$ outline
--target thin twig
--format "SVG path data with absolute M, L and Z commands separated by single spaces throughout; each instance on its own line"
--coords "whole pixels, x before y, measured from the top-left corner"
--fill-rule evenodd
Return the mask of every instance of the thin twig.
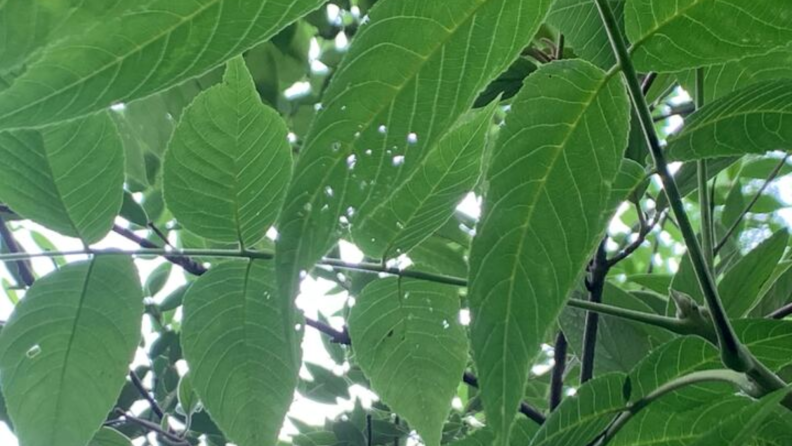
M 733 223 L 729 228 L 726 233 L 714 248 L 714 253 L 717 254 L 723 247 L 738 228 L 746 216 L 761 197 L 766 189 L 776 178 L 786 164 L 791 154 L 786 154 L 770 173 L 760 188 Z
M 775 310 L 767 315 L 766 318 L 771 319 L 776 319 L 778 320 L 786 318 L 788 316 L 792 315 L 792 303 L 789 303 Z
M 647 222 L 642 210 L 639 205 L 636 204 L 636 208 L 639 220 L 639 226 L 637 238 L 613 257 L 607 260 L 608 266 L 611 268 L 634 253 L 637 249 L 641 247 L 649 234 L 654 228 L 660 220 L 662 213 L 655 214 L 651 222 Z
M 166 431 L 157 424 L 134 416 L 119 410 L 118 412 L 125 420 L 139 425 L 161 436 L 170 443 L 175 446 L 189 446 L 190 444 L 188 441 L 176 434 Z M 111 422 L 115 423 L 119 420 L 113 420 Z

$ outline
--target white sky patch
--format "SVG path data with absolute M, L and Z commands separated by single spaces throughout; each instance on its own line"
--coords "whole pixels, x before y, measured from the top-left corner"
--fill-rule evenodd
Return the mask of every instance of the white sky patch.
M 284 91 L 284 95 L 286 99 L 294 99 L 308 95 L 311 91 L 311 86 L 309 82 L 303 81 L 298 81 Z
M 457 207 L 457 210 L 477 220 L 480 218 L 481 212 L 481 201 L 473 192 L 469 192 Z

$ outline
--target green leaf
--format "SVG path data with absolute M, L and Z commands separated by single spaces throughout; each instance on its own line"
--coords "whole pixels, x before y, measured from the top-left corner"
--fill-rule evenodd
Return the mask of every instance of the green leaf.
M 628 372 L 648 354 L 654 344 L 665 342 L 672 339 L 668 332 L 644 324 L 636 323 L 609 316 L 600 317 L 595 360 L 595 369 L 598 373 L 615 372 Z M 568 307 L 563 311 L 559 321 L 572 350 L 577 354 L 578 358 L 582 357 L 584 328 L 586 312 L 573 308 Z M 652 309 L 635 297 L 612 284 L 606 283 L 603 295 L 603 302 L 610 305 L 646 313 L 653 313 Z M 585 298 L 582 293 L 574 292 L 572 298 Z
M 531 420 L 524 417 L 516 420 L 512 428 L 511 438 L 509 446 L 524 446 L 528 445 L 541 427 Z M 486 428 L 477 430 L 461 440 L 450 443 L 450 446 L 491 446 L 495 440 L 495 436 L 491 429 Z
M 424 159 L 421 166 L 415 169 L 365 214 L 355 219 L 355 224 L 350 228 L 355 244 L 370 257 L 383 259 L 397 256 L 408 251 L 429 237 L 452 216 L 457 205 L 476 184 L 481 176 L 482 164 L 487 138 L 498 103 L 494 101 L 487 109 L 472 113 L 438 142 Z
M 166 152 L 164 171 L 164 196 L 169 208 L 177 219 L 189 230 L 203 237 L 223 242 L 240 242 L 243 247 L 250 247 L 259 241 L 277 217 L 291 173 L 291 151 L 287 139 L 288 129 L 277 113 L 261 102 L 243 59 L 239 57 L 229 62 L 223 83 L 201 93 L 185 111 Z
M 770 279 L 765 284 L 759 294 L 760 296 L 756 306 L 751 311 L 751 315 L 755 317 L 763 317 L 786 304 L 792 300 L 792 261 L 785 261 L 778 264 Z
M 197 280 L 184 296 L 184 318 L 181 340 L 185 358 L 189 366 L 194 388 L 205 408 L 230 441 L 241 446 L 261 446 L 274 445 L 297 384 L 301 358 L 302 325 L 290 298 L 280 296 L 274 289 L 275 276 L 270 263 L 263 261 L 227 262 L 217 265 Z
M 46 48 L 36 62 L 7 89 L 0 93 L 0 129 L 39 126 L 70 119 L 101 110 L 115 103 L 122 103 L 145 97 L 199 75 L 274 35 L 291 22 L 323 4 L 325 0 L 294 0 L 286 3 L 252 0 L 157 0 L 93 27 L 85 33 L 58 42 Z
M 631 400 L 639 399 L 663 384 L 697 370 L 722 368 L 718 351 L 715 347 L 700 338 L 687 336 L 675 339 L 652 351 L 629 375 L 632 387 Z M 739 339 L 744 343 L 755 356 L 772 370 L 777 370 L 792 362 L 792 321 L 759 320 L 734 320 L 734 327 Z M 689 406 L 711 401 L 712 397 L 732 392 L 731 387 L 720 383 L 710 383 L 692 385 L 665 397 L 655 404 L 677 404 Z
M 705 83 L 704 94 L 706 104 L 742 88 L 760 82 L 778 79 L 787 79 L 792 78 L 792 43 L 784 47 L 780 47 L 764 54 L 755 55 L 743 58 L 723 64 L 703 67 Z M 695 71 L 691 70 L 679 75 L 680 82 L 689 93 L 695 91 Z
M 609 69 L 617 64 L 610 41 L 595 3 L 589 0 L 557 0 L 554 4 L 548 17 L 548 22 L 559 29 L 580 57 L 605 70 Z M 623 24 L 625 0 L 609 0 L 610 6 L 615 14 L 619 25 Z
M 107 114 L 102 114 L 40 130 L 9 131 L 0 133 L 0 158 L 4 173 L 0 178 L 0 201 L 7 203 L 16 212 L 64 235 L 82 238 L 84 242 L 90 244 L 101 240 L 110 230 L 122 204 L 123 195 L 124 163 L 121 143 L 113 123 Z
M 742 178 L 766 180 L 770 173 L 778 166 L 782 159 L 766 157 L 761 158 L 752 160 L 746 160 L 743 165 L 740 171 L 740 177 Z M 788 159 L 780 170 L 778 177 L 782 177 L 786 175 L 792 174 L 792 162 Z
M 740 155 L 751 153 L 763 154 L 767 151 L 792 148 L 792 78 L 755 84 L 708 104 L 688 118 L 685 126 L 680 134 L 669 141 L 668 155 L 671 159 L 684 161 L 699 159 Z
M 349 385 L 343 377 L 338 376 L 326 368 L 307 362 L 304 364 L 313 378 L 311 381 L 301 381 L 300 386 L 300 393 L 306 397 L 315 401 L 327 404 L 337 404 L 337 398 L 342 398 L 349 399 Z
M 718 285 L 719 293 L 725 309 L 729 316 L 735 318 L 744 316 L 758 301 L 760 297 L 759 293 L 765 283 L 771 276 L 782 256 L 789 241 L 789 234 L 783 229 L 770 237 L 739 260 L 725 275 Z
M 428 2 L 424 0 L 384 1 L 371 11 L 369 22 L 363 26 L 325 93 L 322 111 L 317 115 L 299 158 L 280 221 L 276 260 L 284 294 L 296 295 L 299 271 L 311 269 L 316 261 L 327 252 L 345 227 L 343 216 L 352 227 L 398 185 L 420 168 L 433 147 L 471 105 L 489 80 L 506 69 L 535 34 L 552 2 L 548 0 L 526 2 L 506 0 L 457 0 L 452 9 L 444 2 Z
M 125 191 L 123 197 L 122 206 L 119 212 L 119 215 L 128 221 L 142 227 L 146 227 L 149 221 L 147 213 L 143 208 L 133 197 L 130 193 Z
M 125 436 L 112 428 L 102 427 L 96 434 L 87 446 L 132 446 L 132 442 Z
M 20 443 L 26 446 L 83 446 L 92 438 L 113 406 L 123 386 L 127 372 L 140 338 L 141 319 L 143 314 L 143 299 L 136 270 L 131 259 L 123 256 L 98 256 L 93 261 L 73 263 L 37 281 L 20 302 L 0 334 L 0 382 Z
M 6 0 L 0 6 L 0 28 L 4 30 L 0 37 L 0 72 L 7 72 L 24 64 L 38 51 L 50 43 L 81 32 L 108 18 L 113 17 L 124 11 L 139 6 L 141 2 L 129 2 L 118 0 L 57 1 Z
M 498 433 L 501 444 L 507 443 L 509 428 L 514 418 L 531 363 L 539 351 L 540 344 L 562 309 L 570 291 L 601 238 L 612 202 L 611 191 L 627 141 L 629 110 L 627 97 L 619 78 L 608 78 L 601 70 L 584 61 L 562 61 L 544 66 L 527 79 L 525 86 L 516 97 L 497 144 L 488 176 L 489 188 L 483 204 L 483 217 L 472 245 L 469 298 L 473 317 L 471 335 L 474 357 L 481 385 L 481 393 L 489 425 Z
M 199 408 L 200 401 L 193 387 L 191 375 L 188 373 L 181 377 L 179 382 L 177 394 L 179 403 L 183 412 L 188 418 Z
M 763 397 L 757 402 L 743 409 L 737 413 L 723 420 L 716 426 L 697 440 L 692 446 L 708 446 L 712 445 L 733 446 L 741 446 L 746 444 L 755 434 L 767 417 L 771 415 L 781 401 L 790 391 L 789 386 L 775 391 Z
M 668 410 L 655 404 L 644 409 L 629 422 L 615 437 L 609 444 L 613 446 L 636 446 L 641 445 L 664 446 L 683 446 L 689 444 L 709 430 L 713 426 L 730 416 L 750 403 L 749 399 L 745 397 L 728 396 L 711 402 L 705 406 L 687 410 L 681 407 L 676 410 Z
M 559 406 L 550 416 L 533 439 L 531 446 L 550 446 L 587 445 L 609 425 L 614 415 L 624 407 L 626 402 L 623 398 L 623 387 L 626 375 L 618 373 L 613 373 L 600 376 L 582 385 L 574 396 L 566 397 Z
M 145 281 L 144 288 L 145 295 L 152 297 L 161 291 L 169 279 L 172 269 L 172 263 L 168 262 L 164 262 L 152 271 Z
M 464 327 L 459 324 L 459 291 L 454 287 L 422 281 L 396 278 L 386 278 L 371 283 L 361 292 L 349 317 L 349 330 L 358 363 L 371 382 L 372 388 L 388 406 L 407 420 L 428 446 L 439 446 L 444 422 L 449 413 L 461 377 L 467 364 L 468 348 Z
M 668 72 L 722 63 L 752 55 L 763 54 L 772 48 L 785 45 L 792 40 L 792 17 L 787 0 L 765 0 L 758 2 L 751 0 L 684 0 L 673 2 L 665 0 L 632 0 L 627 2 L 625 13 L 626 31 L 632 44 L 631 51 L 636 68 L 642 71 Z

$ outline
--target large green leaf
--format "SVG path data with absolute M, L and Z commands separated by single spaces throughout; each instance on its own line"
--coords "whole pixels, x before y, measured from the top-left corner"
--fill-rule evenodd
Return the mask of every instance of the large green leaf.
M 729 316 L 736 318 L 744 316 L 747 311 L 751 309 L 761 296 L 759 294 L 763 286 L 771 276 L 782 256 L 788 244 L 789 234 L 783 229 L 770 237 L 739 260 L 726 274 L 718 285 L 719 292 L 725 309 Z
M 0 201 L 8 204 L 16 212 L 64 235 L 82 238 L 87 244 L 97 242 L 109 232 L 123 202 L 124 162 L 122 145 L 112 121 L 106 113 L 93 116 L 40 130 L 5 131 L 0 133 L 0 164 L 4 171 L 0 178 Z
M 648 71 L 675 71 L 726 62 L 752 55 L 765 53 L 770 49 L 787 44 L 792 38 L 792 17 L 789 13 L 789 4 L 787 0 L 683 0 L 671 2 L 666 0 L 629 0 L 626 5 L 625 16 L 627 34 L 633 45 L 631 49 L 633 59 L 638 69 Z
M 626 402 L 623 396 L 623 387 L 626 376 L 617 372 L 600 376 L 582 385 L 574 396 L 565 398 L 542 426 L 532 441 L 531 446 L 586 446 L 599 435 L 602 430 L 610 424 L 614 415 L 624 408 Z
M 0 4 L 0 27 L 4 32 L 0 34 L 0 72 L 6 72 L 23 64 L 40 49 L 50 43 L 78 33 L 122 12 L 139 6 L 142 2 L 128 2 L 121 0 L 94 0 L 80 1 L 72 0 L 52 1 L 6 0 Z
M 459 324 L 460 305 L 457 287 L 409 279 L 387 278 L 370 283 L 361 293 L 349 317 L 349 330 L 358 363 L 371 382 L 372 388 L 388 406 L 407 420 L 417 431 L 427 446 L 440 446 L 443 427 L 468 359 L 468 346 L 464 327 Z
M 717 99 L 754 83 L 784 78 L 787 79 L 792 78 L 792 43 L 784 47 L 777 48 L 765 54 L 756 55 L 725 63 L 703 68 L 705 83 L 704 93 L 705 103 L 709 103 Z M 689 93 L 695 91 L 695 70 L 690 70 L 678 76 L 680 82 Z
M 631 388 L 631 397 L 633 401 L 641 398 L 663 384 L 695 371 L 704 369 L 723 368 L 717 348 L 698 337 L 687 336 L 676 339 L 656 349 L 639 364 L 630 374 Z M 792 322 L 767 320 L 734 320 L 734 328 L 739 338 L 757 358 L 770 368 L 776 370 L 792 362 Z M 692 385 L 663 398 L 658 404 L 670 401 L 681 406 L 691 406 L 710 401 L 715 397 L 731 391 L 731 387 L 720 383 L 710 383 Z
M 758 401 L 744 408 L 731 416 L 724 419 L 695 442 L 693 446 L 709 446 L 713 445 L 726 446 L 743 446 L 755 435 L 762 424 L 774 411 L 789 392 L 791 388 L 787 387 L 775 391 L 763 397 Z
M 127 372 L 140 338 L 141 319 L 143 314 L 143 299 L 138 276 L 131 259 L 123 256 L 101 256 L 91 261 L 70 264 L 36 282 L 17 306 L 0 336 L 0 382 L 20 443 L 26 446 L 85 446 L 101 426 L 123 387 Z
M 788 149 L 792 147 L 792 79 L 786 79 L 759 83 L 752 85 L 709 104 L 691 116 L 680 134 L 669 141 L 668 153 L 670 158 L 683 161 L 707 158 L 732 156 L 753 153 L 763 154 L 768 151 L 780 149 Z
M 193 386 L 204 406 L 229 440 L 240 446 L 263 446 L 274 445 L 296 388 L 301 360 L 302 325 L 290 298 L 280 296 L 275 289 L 275 279 L 272 264 L 265 261 L 225 262 L 213 268 L 196 281 L 184 296 L 184 319 L 181 340 L 185 358 L 189 365 Z
M 579 56 L 606 70 L 614 66 L 616 62 L 612 47 L 595 2 L 588 0 L 556 0 L 548 16 L 548 22 L 560 30 Z M 625 0 L 609 0 L 610 6 L 616 15 L 619 24 L 623 24 L 623 17 Z
M 87 446 L 132 446 L 132 442 L 125 436 L 114 429 L 103 427 L 96 434 Z
M 691 443 L 711 429 L 715 425 L 751 403 L 747 397 L 728 396 L 713 401 L 706 405 L 686 410 L 684 406 L 674 410 L 664 410 L 668 407 L 661 407 L 655 404 L 644 409 L 629 422 L 614 438 L 609 444 L 613 446 L 683 446 Z
M 222 242 L 238 242 L 248 248 L 259 241 L 277 217 L 291 173 L 291 149 L 287 140 L 288 129 L 278 113 L 262 103 L 243 59 L 238 57 L 229 61 L 223 83 L 202 92 L 185 111 L 169 144 L 164 166 L 164 196 L 169 208 L 182 225 L 197 235 Z
M 429 151 L 470 106 L 489 80 L 505 69 L 533 37 L 551 4 L 550 0 L 523 1 L 501 0 L 456 0 L 452 8 L 445 2 L 418 0 L 380 2 L 370 13 L 370 20 L 355 37 L 355 41 L 324 95 L 323 109 L 316 117 L 297 164 L 280 223 L 276 259 L 284 293 L 295 295 L 299 270 L 309 270 L 329 249 L 342 232 L 368 214 L 421 166 Z
M 505 444 L 531 364 L 548 329 L 554 324 L 572 288 L 604 232 L 611 191 L 627 141 L 629 106 L 621 81 L 584 61 L 562 61 L 544 66 L 531 76 L 515 99 L 497 144 L 488 176 L 488 190 L 483 206 L 483 218 L 472 246 L 469 296 L 473 318 L 471 335 L 475 362 L 479 373 L 482 398 L 489 423 Z
M 769 314 L 775 310 L 792 301 L 792 261 L 784 261 L 778 264 L 770 279 L 766 282 L 759 294 L 759 299 L 756 306 L 752 309 L 750 314 L 755 317 L 763 317 Z
M 475 186 L 481 175 L 483 155 L 497 102 L 493 102 L 487 109 L 473 113 L 447 134 L 424 159 L 421 166 L 416 169 L 365 215 L 360 216 L 350 228 L 355 243 L 365 253 L 374 258 L 389 258 L 408 251 L 430 236 L 450 218 L 461 199 Z
M 115 103 L 132 101 L 149 95 L 201 74 L 272 36 L 291 22 L 323 4 L 325 0 L 294 0 L 286 3 L 269 0 L 156 0 L 139 9 L 134 9 L 102 23 L 81 34 L 63 40 L 46 48 L 37 59 L 11 86 L 0 94 L 0 128 L 39 126 L 73 118 L 101 110 Z

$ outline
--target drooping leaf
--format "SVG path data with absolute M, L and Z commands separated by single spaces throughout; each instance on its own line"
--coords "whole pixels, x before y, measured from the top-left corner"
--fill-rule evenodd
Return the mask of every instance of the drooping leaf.
M 370 283 L 359 296 L 349 316 L 349 330 L 358 363 L 371 382 L 372 388 L 393 410 L 408 421 L 428 446 L 439 446 L 444 422 L 447 417 L 461 377 L 466 367 L 468 347 L 464 328 L 459 322 L 460 309 L 458 291 L 455 287 L 409 279 L 387 278 Z
M 291 299 L 276 294 L 274 273 L 270 264 L 264 261 L 226 262 L 216 266 L 197 280 L 184 296 L 184 318 L 181 341 L 192 378 L 193 386 L 205 408 L 230 441 L 241 446 L 259 446 L 274 445 L 297 384 L 301 357 L 300 345 L 302 334 L 302 326 Z
M 632 446 L 641 445 L 664 446 L 683 446 L 691 443 L 709 430 L 716 424 L 727 418 L 750 403 L 749 399 L 745 397 L 727 396 L 711 402 L 706 405 L 686 410 L 683 405 L 676 410 L 664 410 L 668 408 L 654 405 L 644 409 L 628 423 L 615 437 L 610 444 L 614 446 Z
M 243 59 L 239 57 L 229 62 L 223 83 L 201 93 L 185 111 L 169 145 L 164 164 L 164 195 L 169 208 L 177 219 L 189 230 L 203 237 L 223 242 L 238 242 L 249 248 L 261 239 L 277 217 L 291 173 L 291 151 L 287 139 L 288 130 L 277 112 L 262 104 Z
M 0 382 L 20 443 L 26 446 L 83 446 L 93 437 L 112 408 L 120 392 L 140 337 L 141 318 L 143 314 L 143 300 L 138 276 L 131 259 L 120 256 L 100 256 L 89 262 L 72 263 L 37 281 L 16 308 L 0 335 Z
M 685 0 L 674 2 L 663 0 L 629 0 L 625 9 L 626 32 L 632 44 L 631 53 L 638 70 L 666 72 L 717 64 L 753 55 L 766 53 L 770 49 L 788 44 L 792 37 L 792 20 L 786 0 L 767 0 L 760 2 L 749 0 Z
M 123 196 L 124 166 L 122 146 L 114 125 L 107 113 L 93 116 L 40 130 L 25 130 L 0 132 L 0 163 L 4 171 L 0 178 L 0 201 L 8 204 L 16 212 L 64 235 L 81 238 L 88 244 L 99 241 L 109 232 L 122 204 Z
M 707 158 L 724 157 L 752 153 L 763 154 L 767 151 L 792 148 L 792 79 L 785 79 L 754 84 L 711 103 L 689 117 L 685 126 L 680 134 L 669 141 L 668 153 L 670 158 L 683 161 Z
M 705 88 L 704 89 L 705 103 L 709 103 L 740 89 L 759 82 L 781 79 L 787 79 L 792 78 L 792 44 L 774 49 L 767 53 L 747 57 L 732 61 L 727 63 L 704 67 Z M 695 70 L 690 70 L 679 76 L 680 82 L 686 90 L 691 92 L 695 91 Z
M 763 397 L 758 401 L 744 408 L 737 413 L 723 420 L 696 441 L 692 446 L 708 446 L 712 445 L 733 446 L 745 445 L 754 436 L 761 425 L 773 412 L 790 391 L 789 386 L 775 391 Z
M 293 21 L 323 4 L 324 0 L 297 0 L 286 2 L 247 0 L 154 0 L 143 7 L 134 9 L 97 25 L 86 32 L 63 40 L 46 48 L 32 65 L 7 89 L 0 93 L 0 128 L 13 128 L 39 126 L 70 119 L 101 110 L 113 104 L 127 102 L 147 96 L 199 75 L 269 38 Z
M 593 1 L 585 0 L 556 0 L 548 16 L 548 22 L 559 29 L 578 55 L 604 70 L 608 70 L 616 64 L 611 44 L 596 5 Z M 609 0 L 610 6 L 615 14 L 619 25 L 623 24 L 625 0 Z
M 306 362 L 305 365 L 313 379 L 310 381 L 301 381 L 300 386 L 300 393 L 307 398 L 320 402 L 328 404 L 336 404 L 339 397 L 349 399 L 349 385 L 344 378 L 336 375 L 331 371 L 325 368 L 312 363 Z
M 609 425 L 614 415 L 624 408 L 626 402 L 623 397 L 623 387 L 626 375 L 618 373 L 610 373 L 598 377 L 582 385 L 574 396 L 566 397 L 542 426 L 532 441 L 531 446 L 551 446 L 586 445 L 595 438 L 603 429 Z
M 753 307 L 760 297 L 759 293 L 765 283 L 771 276 L 776 266 L 784 253 L 789 241 L 789 234 L 784 230 L 778 232 L 755 248 L 738 261 L 725 275 L 718 285 L 719 293 L 725 309 L 728 315 L 734 318 L 742 317 Z
M 550 6 L 551 0 L 520 2 L 508 0 L 459 0 L 451 8 L 444 2 L 429 2 L 422 0 L 403 0 L 382 2 L 370 12 L 370 20 L 357 34 L 353 45 L 325 93 L 322 111 L 316 117 L 301 153 L 280 221 L 276 261 L 284 294 L 295 295 L 299 271 L 310 269 L 319 258 L 327 252 L 344 228 L 342 216 L 353 226 L 399 184 L 423 164 L 428 152 L 471 105 L 479 92 L 491 78 L 504 71 L 534 35 Z M 350 159 L 355 161 L 353 171 L 348 170 Z M 347 216 L 351 207 L 354 217 Z
M 177 395 L 179 403 L 183 412 L 188 418 L 198 409 L 200 402 L 198 397 L 193 387 L 191 375 L 188 373 L 181 377 L 179 382 Z
M 505 443 L 519 400 L 529 369 L 547 330 L 552 326 L 572 288 L 604 232 L 611 191 L 627 141 L 629 110 L 626 94 L 619 80 L 607 77 L 601 70 L 584 61 L 564 61 L 543 66 L 527 80 L 525 86 L 515 99 L 495 150 L 487 178 L 489 187 L 483 206 L 483 217 L 472 247 L 469 297 L 473 318 L 471 335 L 474 357 L 481 385 L 481 393 L 488 421 L 498 434 L 501 444 Z
M 481 176 L 482 162 L 493 115 L 498 104 L 494 102 L 482 111 L 473 113 L 443 137 L 424 159 L 421 165 L 400 183 L 366 214 L 360 216 L 350 228 L 355 244 L 370 257 L 382 259 L 396 256 L 407 252 L 430 236 L 452 216 L 457 205 L 474 186 Z
M 87 446 L 132 446 L 131 440 L 119 432 L 111 428 L 103 427 L 96 434 Z

